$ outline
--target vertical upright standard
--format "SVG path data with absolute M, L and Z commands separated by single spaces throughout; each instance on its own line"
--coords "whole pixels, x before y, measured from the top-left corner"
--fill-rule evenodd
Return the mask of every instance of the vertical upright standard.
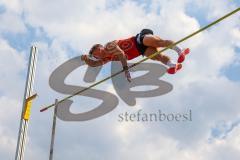
M 32 45 L 30 53 L 28 68 L 27 77 L 25 88 L 25 91 L 23 100 L 23 104 L 20 122 L 19 132 L 18 136 L 18 140 L 16 150 L 15 160 L 23 160 L 24 158 L 25 146 L 27 135 L 28 126 L 30 115 L 32 100 L 38 95 L 34 94 L 33 96 L 33 89 L 35 74 L 37 59 L 37 49 L 34 45 L 33 47 Z
M 49 160 L 53 160 L 53 154 L 54 146 L 55 136 L 56 124 L 56 120 L 57 116 L 56 118 L 58 104 L 58 100 L 56 98 L 55 103 L 55 105 L 53 118 L 52 131 L 51 140 L 50 149 Z

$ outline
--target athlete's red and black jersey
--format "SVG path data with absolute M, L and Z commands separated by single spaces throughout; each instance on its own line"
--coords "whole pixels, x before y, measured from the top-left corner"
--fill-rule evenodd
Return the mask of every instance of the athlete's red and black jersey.
M 114 41 L 115 42 L 116 42 L 118 46 L 122 49 L 127 57 L 128 60 L 134 59 L 140 55 L 144 55 L 144 51 L 145 52 L 147 48 L 148 47 L 143 44 L 143 39 L 146 34 L 153 34 L 153 31 L 149 29 L 143 29 L 140 33 L 135 36 L 129 37 L 131 38 L 122 39 Z M 110 61 L 116 59 L 117 59 L 117 57 L 111 54 L 107 54 L 103 52 L 98 52 L 100 53 L 95 53 L 93 56 L 96 58 L 105 59 L 103 60 Z M 106 47 L 108 45 L 107 43 Z
M 153 31 L 150 29 L 143 29 L 140 33 L 135 36 L 132 37 L 127 39 L 119 40 L 118 44 L 122 50 L 124 50 L 126 55 L 127 55 L 129 60 L 134 58 L 140 55 L 144 55 L 145 52 L 148 47 L 143 44 L 143 40 L 145 35 L 149 34 L 153 35 Z M 125 51 L 124 48 L 127 48 L 128 51 Z M 130 47 L 127 46 L 132 46 L 132 48 Z M 131 49 L 128 49 L 129 48 Z
M 118 40 L 117 41 L 118 46 L 122 49 L 127 57 L 128 61 L 129 60 L 133 59 L 139 56 L 140 55 L 141 55 L 137 48 L 137 46 L 136 42 L 135 37 L 130 37 L 130 38 Z
M 128 60 L 134 59 L 140 55 L 141 55 L 137 47 L 137 42 L 135 38 L 136 37 L 132 37 L 125 39 L 116 40 L 113 42 L 118 44 L 117 45 L 122 49 Z M 93 57 L 94 57 L 98 59 L 102 59 L 107 61 L 111 61 L 117 59 L 118 59 L 116 54 L 115 56 L 114 53 L 102 52 L 94 52 Z M 105 49 L 111 52 L 112 52 L 108 45 L 111 45 L 112 42 L 109 42 L 109 43 L 105 45 Z

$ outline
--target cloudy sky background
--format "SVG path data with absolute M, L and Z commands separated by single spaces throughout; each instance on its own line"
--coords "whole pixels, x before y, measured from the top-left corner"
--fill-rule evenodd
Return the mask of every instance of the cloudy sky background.
M 184 69 L 176 75 L 172 76 L 166 74 L 162 79 L 173 84 L 174 88 L 170 93 L 162 96 L 145 99 L 137 99 L 137 105 L 132 108 L 119 99 L 119 105 L 115 110 L 104 116 L 94 120 L 85 122 L 70 122 L 58 121 L 55 148 L 55 159 L 63 160 L 68 159 L 128 159 L 151 160 L 164 159 L 173 160 L 178 159 L 183 160 L 223 160 L 228 159 L 237 160 L 240 156 L 240 100 L 239 96 L 240 84 L 240 14 L 238 13 L 219 24 L 181 44 L 181 46 L 188 46 L 192 51 L 184 65 Z M 195 31 L 240 6 L 240 1 L 210 0 L 127 0 L 121 1 L 117 0 L 80 1 L 54 0 L 50 1 L 38 0 L 0 0 L 0 96 L 0 157 L 4 160 L 14 159 L 15 154 L 20 116 L 30 47 L 33 43 L 38 47 L 39 53 L 36 73 L 35 90 L 39 96 L 34 103 L 29 128 L 25 160 L 40 160 L 48 158 L 52 119 L 52 110 L 43 113 L 39 112 L 40 106 L 52 103 L 56 97 L 62 97 L 66 96 L 57 93 L 49 87 L 48 80 L 51 73 L 61 64 L 67 60 L 87 52 L 92 44 L 111 40 L 137 34 L 143 28 L 151 28 L 164 39 L 178 40 Z M 185 112 L 191 109 L 193 113 L 193 122 L 163 123 L 158 122 L 150 123 L 118 123 L 118 114 L 128 111 L 133 113 L 140 109 L 148 112 L 160 110 L 167 112 Z M 84 105 L 98 101 L 86 98 L 75 97 L 73 109 L 76 113 L 95 107 Z M 67 82 L 76 85 L 90 85 L 83 82 L 81 69 L 77 69 L 70 76 Z M 100 85 L 96 88 L 116 94 L 109 80 L 107 83 Z M 106 68 L 97 79 L 110 75 L 109 64 Z M 171 51 L 165 52 L 176 59 L 176 55 Z

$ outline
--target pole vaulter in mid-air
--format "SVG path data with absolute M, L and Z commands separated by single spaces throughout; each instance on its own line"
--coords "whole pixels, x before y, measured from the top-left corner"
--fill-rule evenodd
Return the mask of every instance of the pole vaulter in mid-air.
M 133 59 L 141 55 L 148 57 L 157 52 L 160 51 L 160 47 L 167 47 L 174 44 L 174 42 L 170 40 L 163 40 L 158 36 L 153 34 L 153 31 L 149 29 L 143 29 L 140 33 L 135 36 L 130 37 L 125 39 L 117 40 L 108 43 L 104 46 L 100 44 L 96 44 L 90 49 L 89 54 L 81 56 L 81 59 L 86 62 L 86 64 L 92 67 L 100 66 L 110 61 L 120 61 L 122 64 L 124 72 L 125 70 L 125 76 L 130 83 L 131 79 L 130 73 L 128 70 L 127 60 Z M 169 56 L 162 53 L 150 58 L 150 59 L 154 60 L 159 61 L 168 66 L 167 72 L 170 74 L 174 74 L 183 67 L 181 63 L 185 60 L 185 56 L 190 52 L 190 48 L 182 49 L 176 45 L 170 48 L 178 53 L 178 58 L 177 63 L 173 63 Z

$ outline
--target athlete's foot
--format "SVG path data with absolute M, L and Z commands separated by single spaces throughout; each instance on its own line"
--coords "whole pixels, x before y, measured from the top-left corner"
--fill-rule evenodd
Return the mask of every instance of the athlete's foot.
M 170 74 L 174 74 L 179 70 L 182 68 L 182 64 L 178 63 L 174 66 L 176 67 L 172 67 L 167 70 L 168 73 Z
M 184 49 L 183 49 L 179 56 L 178 61 L 178 63 L 182 63 L 185 59 L 185 57 L 188 53 L 189 55 L 190 49 L 188 48 Z

